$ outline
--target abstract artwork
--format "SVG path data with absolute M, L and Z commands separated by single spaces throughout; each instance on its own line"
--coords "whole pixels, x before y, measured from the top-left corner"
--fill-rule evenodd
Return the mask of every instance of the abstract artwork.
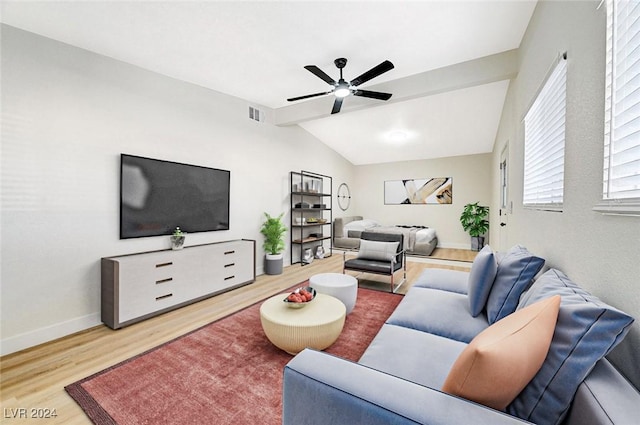
M 386 205 L 415 204 L 452 204 L 452 177 L 438 177 L 433 178 L 398 180 L 384 182 L 384 201 Z

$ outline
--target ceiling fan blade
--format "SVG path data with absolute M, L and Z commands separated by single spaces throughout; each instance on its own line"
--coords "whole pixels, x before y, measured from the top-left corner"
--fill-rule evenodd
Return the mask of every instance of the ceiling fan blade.
M 376 99 L 381 100 L 389 100 L 392 96 L 392 94 L 388 93 L 364 90 L 356 90 L 353 94 L 354 96 L 358 96 Z
M 341 106 L 344 98 L 342 98 L 336 97 L 331 113 L 332 114 L 334 114 L 340 112 Z
M 329 76 L 315 65 L 308 65 L 304 67 L 306 69 L 329 84 L 333 85 L 337 85 L 336 81 Z
M 306 95 L 296 97 L 287 99 L 287 101 L 295 101 L 310 98 L 324 95 L 332 93 L 331 91 L 326 91 L 328 92 L 323 92 Z
M 394 65 L 390 61 L 386 60 L 385 61 L 359 76 L 349 83 L 353 86 L 357 86 L 378 76 L 394 68 Z

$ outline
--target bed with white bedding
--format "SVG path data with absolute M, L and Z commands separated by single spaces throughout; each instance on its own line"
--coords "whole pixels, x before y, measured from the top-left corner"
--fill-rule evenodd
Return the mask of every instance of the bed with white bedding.
M 352 216 L 348 217 L 336 218 L 334 221 L 334 247 L 338 248 L 353 249 L 358 249 L 360 242 L 360 236 L 363 231 L 367 231 L 381 233 L 390 233 L 395 234 L 400 233 L 404 235 L 404 247 L 407 254 L 429 256 L 437 245 L 438 240 L 435 229 L 422 226 L 384 226 L 373 220 L 364 218 L 360 216 Z

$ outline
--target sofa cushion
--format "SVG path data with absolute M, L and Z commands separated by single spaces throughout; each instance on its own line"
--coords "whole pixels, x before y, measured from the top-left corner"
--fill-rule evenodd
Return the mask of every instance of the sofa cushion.
M 429 288 L 464 294 L 468 294 L 468 282 L 469 272 L 436 268 L 426 268 L 415 281 L 412 286 L 417 287 Z
M 508 251 L 498 263 L 496 276 L 490 291 L 486 306 L 489 323 L 494 323 L 504 317 L 514 312 L 518 305 L 521 294 L 530 286 L 532 280 L 544 265 L 545 260 L 532 254 L 524 246 L 516 245 Z
M 471 270 L 468 277 L 468 295 L 470 306 L 470 310 L 473 317 L 478 316 L 484 309 L 497 272 L 497 263 L 493 252 L 490 246 L 486 245 L 476 256 L 472 264 Z
M 468 343 L 479 333 L 488 327 L 488 323 L 484 315 L 473 318 L 469 310 L 469 304 L 467 295 L 427 288 L 412 287 L 389 318 L 387 319 L 387 323 L 419 330 L 463 342 Z
M 422 385 L 437 389 L 441 387 L 449 371 L 455 360 L 465 348 L 467 344 L 416 330 L 394 325 L 384 324 L 380 330 L 358 362 L 367 366 Z
M 553 296 L 515 312 L 495 323 L 475 337 L 455 361 L 442 387 L 442 391 L 474 401 L 499 410 L 504 410 L 507 406 L 529 382 L 540 368 L 547 354 L 557 319 L 560 302 L 560 296 Z
M 560 295 L 562 299 L 556 328 L 547 357 L 540 371 L 508 408 L 508 412 L 521 418 L 540 424 L 556 424 L 561 423 L 568 410 L 579 385 L 592 370 L 597 361 L 609 353 L 626 335 L 634 319 L 623 312 L 608 305 L 578 286 L 559 270 L 550 269 L 539 278 L 522 298 L 519 308 L 528 306 L 549 295 Z
M 387 242 L 373 241 L 365 239 L 362 239 L 357 257 L 359 259 L 382 261 L 388 261 L 390 262 L 394 260 L 397 254 L 398 242 Z

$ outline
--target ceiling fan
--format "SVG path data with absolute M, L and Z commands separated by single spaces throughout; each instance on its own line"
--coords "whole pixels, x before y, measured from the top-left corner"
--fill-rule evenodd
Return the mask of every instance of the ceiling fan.
M 394 66 L 390 61 L 386 60 L 378 65 L 367 71 L 349 82 L 345 81 L 343 77 L 342 70 L 346 65 L 348 59 L 342 58 L 338 58 L 333 62 L 340 71 L 340 78 L 337 82 L 316 66 L 307 64 L 304 68 L 334 87 L 329 91 L 311 94 L 287 99 L 289 101 L 295 101 L 330 94 L 334 94 L 336 98 L 331 113 L 334 114 L 340 112 L 344 98 L 350 95 L 358 96 L 387 101 L 393 94 L 359 89 L 356 87 L 394 68 Z

